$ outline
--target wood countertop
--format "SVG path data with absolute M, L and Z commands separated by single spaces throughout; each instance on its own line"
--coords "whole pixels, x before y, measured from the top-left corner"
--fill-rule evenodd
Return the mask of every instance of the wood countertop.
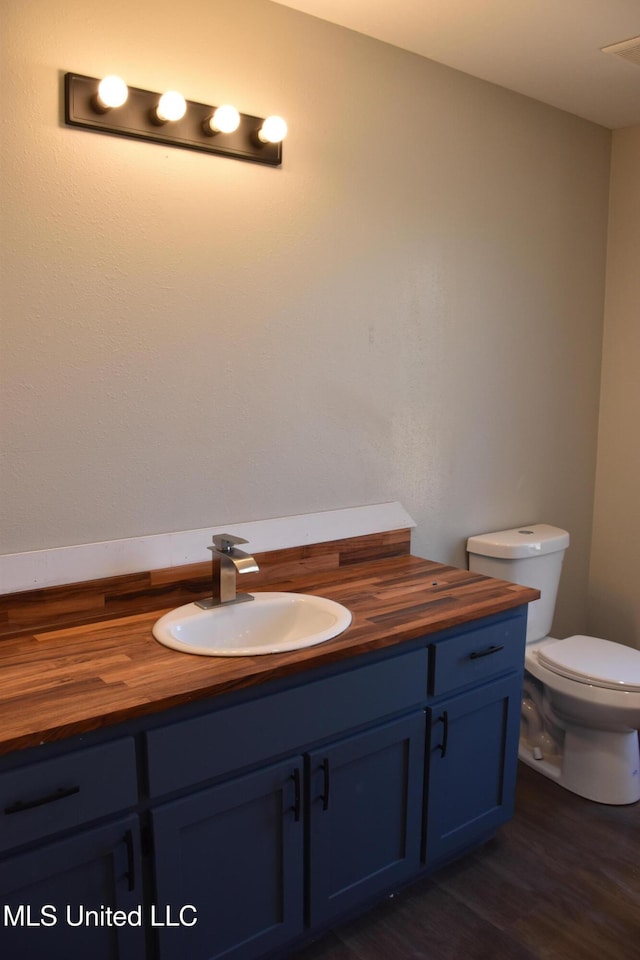
M 340 569 L 300 576 L 295 582 L 269 583 L 267 589 L 315 593 L 337 601 L 352 610 L 352 625 L 340 636 L 317 646 L 284 654 L 222 658 L 184 654 L 164 647 L 151 636 L 152 624 L 168 607 L 130 616 L 27 634 L 0 642 L 0 754 L 65 738 L 223 693 L 256 685 L 383 648 L 520 606 L 540 596 L 536 590 L 408 555 L 351 564 Z

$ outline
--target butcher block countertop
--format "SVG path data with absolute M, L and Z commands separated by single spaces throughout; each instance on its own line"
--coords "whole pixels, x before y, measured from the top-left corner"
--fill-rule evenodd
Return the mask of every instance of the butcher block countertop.
M 169 609 L 166 596 L 155 610 L 54 629 L 38 630 L 0 641 L 0 754 L 66 738 L 228 692 L 254 686 L 381 649 L 526 604 L 540 595 L 533 589 L 489 578 L 407 554 L 351 564 L 334 569 L 302 574 L 293 581 L 271 582 L 263 589 L 318 594 L 344 604 L 353 614 L 352 624 L 343 634 L 320 645 L 284 654 L 225 658 L 191 655 L 165 648 L 152 637 L 152 624 Z

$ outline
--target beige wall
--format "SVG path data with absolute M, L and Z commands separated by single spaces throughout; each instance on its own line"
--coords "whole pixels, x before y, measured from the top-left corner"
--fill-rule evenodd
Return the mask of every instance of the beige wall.
M 565 526 L 574 537 L 562 586 L 559 630 L 584 630 L 599 390 L 610 136 L 605 129 L 376 41 L 262 0 L 111 1 L 108 11 L 85 0 L 3 0 L 3 108 L 6 130 L 2 175 L 5 210 L 3 314 L 6 404 L 4 498 L 6 516 L 1 551 L 5 553 L 400 499 L 416 520 L 415 552 L 462 564 L 466 535 L 537 520 Z M 231 100 L 246 113 L 282 112 L 291 126 L 280 170 L 80 131 L 60 124 L 61 76 L 67 70 L 99 77 L 113 71 L 147 90 L 178 86 L 189 99 L 215 103 Z
M 640 649 L 640 271 L 640 125 L 613 132 L 610 207 L 600 419 L 593 538 L 590 577 L 589 631 L 593 633 Z

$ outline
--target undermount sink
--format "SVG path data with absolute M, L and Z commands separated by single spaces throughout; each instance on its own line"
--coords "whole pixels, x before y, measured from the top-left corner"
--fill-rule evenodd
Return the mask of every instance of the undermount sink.
M 153 636 L 162 644 L 178 651 L 206 656 L 250 656 L 291 651 L 322 643 L 342 633 L 351 623 L 351 612 L 339 603 L 319 596 L 290 593 L 261 592 L 254 594 L 253 601 L 227 604 L 204 610 L 192 603 L 179 607 L 160 618 L 153 626 Z

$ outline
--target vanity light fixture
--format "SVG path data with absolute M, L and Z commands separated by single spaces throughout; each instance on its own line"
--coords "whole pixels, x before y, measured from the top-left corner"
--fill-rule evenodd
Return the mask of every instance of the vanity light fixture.
M 271 116 L 266 119 L 237 112 L 236 108 L 228 104 L 217 107 L 188 100 L 174 90 L 160 94 L 127 85 L 122 79 L 112 76 L 99 79 L 68 73 L 65 77 L 65 124 L 90 131 L 132 138 L 276 166 L 282 163 L 282 142 L 287 132 L 287 125 L 281 117 Z
M 94 108 L 103 113 L 111 109 L 120 107 L 128 100 L 128 88 L 125 82 L 119 76 L 113 75 L 108 75 L 100 81 L 95 97 Z
M 229 104 L 225 104 L 217 108 L 210 117 L 205 120 L 204 127 L 205 134 L 214 135 L 218 133 L 231 133 L 238 129 L 241 118 L 239 113 L 235 107 Z
M 171 90 L 164 93 L 160 98 L 152 114 L 152 118 L 155 123 L 163 124 L 169 122 L 177 122 L 183 118 L 187 109 L 187 105 L 183 95 L 176 91 Z
M 287 125 L 283 118 L 279 116 L 273 115 L 266 118 L 260 129 L 258 130 L 257 135 L 259 141 L 264 144 L 270 143 L 273 144 L 281 143 L 286 137 L 288 130 Z

